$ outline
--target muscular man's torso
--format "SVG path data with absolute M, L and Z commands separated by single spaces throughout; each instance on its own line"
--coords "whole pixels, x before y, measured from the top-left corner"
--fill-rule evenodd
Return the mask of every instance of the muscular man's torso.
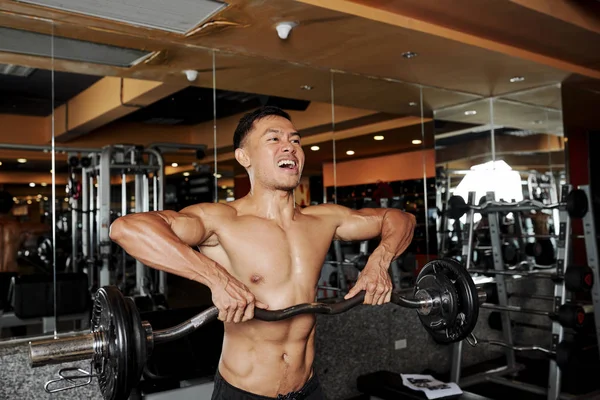
M 274 220 L 262 218 L 244 212 L 238 203 L 234 202 L 231 207 L 222 205 L 223 212 L 209 216 L 214 234 L 205 241 L 200 248 L 201 252 L 224 267 L 232 275 L 248 287 L 258 301 L 268 305 L 271 310 L 282 309 L 296 304 L 314 301 L 322 264 L 335 233 L 335 226 L 318 212 L 318 206 L 296 211 L 294 219 L 283 226 Z M 279 322 L 265 322 L 254 320 L 238 324 L 226 322 L 223 349 L 219 370 L 224 379 L 234 386 L 253 393 L 272 397 L 298 390 L 311 377 L 314 349 L 315 317 L 306 315 Z

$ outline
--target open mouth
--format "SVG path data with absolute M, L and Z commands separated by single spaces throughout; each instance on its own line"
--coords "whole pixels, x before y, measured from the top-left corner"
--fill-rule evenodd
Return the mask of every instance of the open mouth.
M 284 169 L 289 169 L 291 170 L 296 169 L 297 165 L 295 161 L 291 160 L 280 160 L 278 163 L 278 167 Z

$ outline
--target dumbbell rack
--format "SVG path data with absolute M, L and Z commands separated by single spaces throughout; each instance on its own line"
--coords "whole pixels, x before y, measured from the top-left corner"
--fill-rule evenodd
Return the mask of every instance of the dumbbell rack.
M 548 400 L 556 400 L 560 398 L 561 371 L 554 360 L 550 360 L 548 389 L 543 388 L 522 382 L 516 382 L 501 377 L 516 372 L 523 368 L 516 362 L 514 349 L 506 348 L 507 365 L 505 367 L 473 375 L 461 380 L 460 376 L 462 353 L 462 343 L 457 343 L 452 346 L 451 382 L 460 383 L 460 387 L 467 387 L 483 381 L 489 381 L 538 394 L 547 394 Z M 566 266 L 569 260 L 569 253 L 571 234 L 571 220 L 568 213 L 563 207 L 559 212 L 559 235 L 557 247 L 556 274 L 558 278 L 555 283 L 554 298 L 554 311 L 557 312 L 561 305 L 565 304 L 567 300 L 567 294 L 563 279 Z M 494 267 L 495 271 L 504 271 L 504 264 L 502 254 L 499 213 L 487 213 L 493 254 Z M 465 266 L 469 269 L 472 251 L 472 228 L 474 217 L 474 210 L 470 209 L 468 213 L 464 231 L 467 236 L 463 242 L 463 258 L 466 262 Z M 584 219 L 584 223 L 586 227 L 586 243 L 591 242 L 596 253 L 588 251 L 588 262 L 597 260 L 596 239 L 593 223 L 593 214 L 590 210 Z M 508 299 L 504 275 L 498 274 L 495 279 L 498 297 L 498 306 L 508 306 Z M 502 321 L 503 340 L 507 345 L 512 346 L 513 342 L 510 316 L 508 311 L 502 311 Z M 559 343 L 563 340 L 564 328 L 555 320 L 552 324 L 552 342 L 550 350 L 555 351 Z M 563 185 L 561 194 L 564 203 L 567 195 L 572 189 L 571 185 Z M 488 192 L 485 197 L 488 202 L 494 201 L 494 192 Z M 598 273 L 598 264 L 589 263 L 595 272 L 595 280 Z M 469 206 L 474 204 L 474 193 L 469 193 Z M 600 294 L 596 293 L 594 299 L 596 305 L 600 300 Z M 595 321 L 598 325 L 598 315 Z M 598 288 L 593 290 L 598 293 Z M 589 260 L 591 254 L 593 259 Z

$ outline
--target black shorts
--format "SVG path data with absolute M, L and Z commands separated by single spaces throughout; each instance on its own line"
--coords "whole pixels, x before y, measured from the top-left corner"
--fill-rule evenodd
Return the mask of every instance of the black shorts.
M 214 392 L 213 390 L 212 400 L 249 400 L 253 399 L 262 400 L 283 399 L 292 400 L 324 400 L 325 398 L 318 379 L 314 374 L 300 390 L 283 395 L 279 395 L 276 397 L 269 397 L 253 394 L 233 386 L 223 379 L 223 378 L 217 370 L 214 380 Z

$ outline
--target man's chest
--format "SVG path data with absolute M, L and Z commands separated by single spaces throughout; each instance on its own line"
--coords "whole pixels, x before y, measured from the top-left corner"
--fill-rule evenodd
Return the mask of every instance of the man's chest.
M 264 281 L 274 281 L 293 279 L 299 279 L 319 272 L 326 254 L 329 249 L 334 233 L 334 228 L 313 219 L 293 223 L 288 226 L 282 227 L 271 221 L 265 221 L 254 218 L 241 218 L 229 223 L 219 226 L 218 239 L 221 254 L 227 261 L 230 268 L 235 272 L 250 280 L 257 277 Z

